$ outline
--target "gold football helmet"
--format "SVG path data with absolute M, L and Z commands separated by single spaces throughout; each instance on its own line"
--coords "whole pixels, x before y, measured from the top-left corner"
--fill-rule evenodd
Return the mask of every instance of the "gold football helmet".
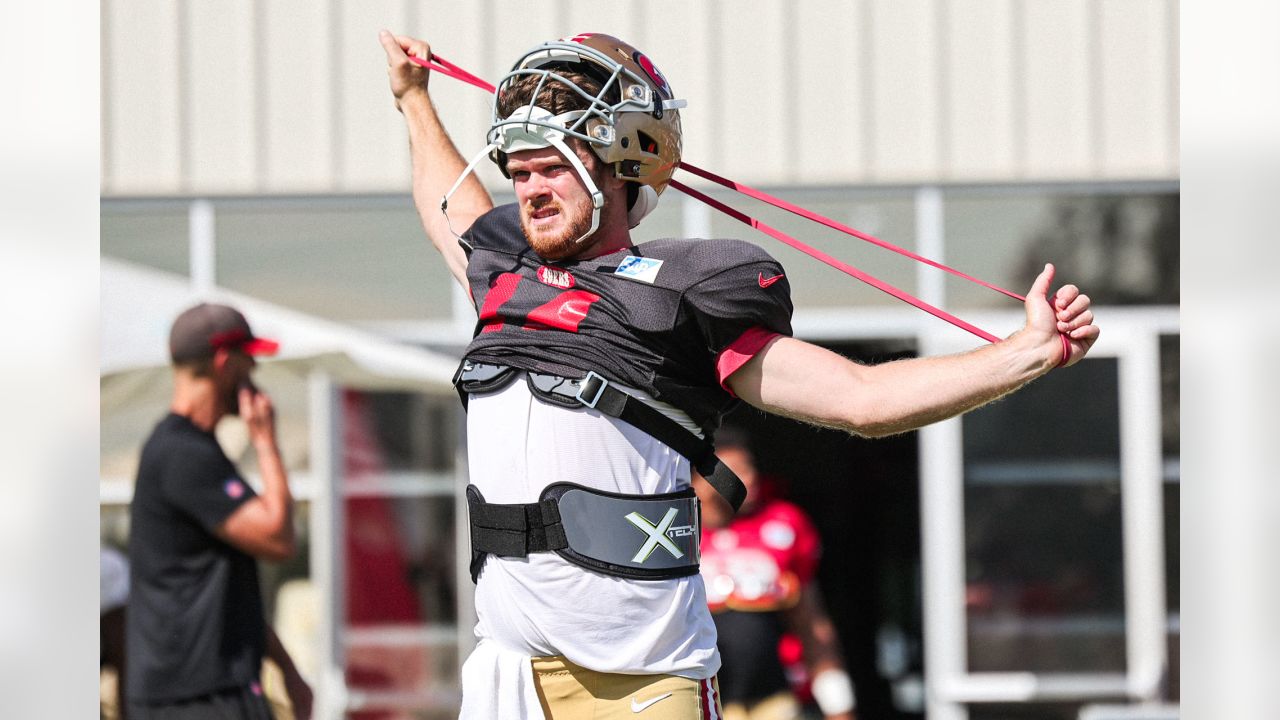
M 627 213 L 630 228 L 653 210 L 679 164 L 681 153 L 681 129 L 679 111 L 686 101 L 675 99 L 667 80 L 647 56 L 629 44 L 609 35 L 589 33 L 540 44 L 522 55 L 497 85 L 486 149 L 472 160 L 442 205 L 485 153 L 505 172 L 505 153 L 555 146 L 573 166 L 594 200 L 592 229 L 578 241 L 590 236 L 597 228 L 604 199 L 575 153 L 563 142 L 570 137 L 586 143 L 603 162 L 613 167 L 616 176 L 637 184 L 639 190 Z M 583 109 L 556 114 L 536 105 L 544 85 L 559 82 L 581 97 Z M 501 117 L 498 101 L 512 85 L 530 76 L 539 78 L 528 103 Z M 600 83 L 598 93 L 585 89 L 560 73 L 575 70 Z

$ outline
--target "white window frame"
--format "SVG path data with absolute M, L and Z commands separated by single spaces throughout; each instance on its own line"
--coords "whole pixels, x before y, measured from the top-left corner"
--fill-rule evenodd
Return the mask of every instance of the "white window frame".
M 927 713 L 930 720 L 968 720 L 967 703 L 1010 703 L 1107 699 L 1121 697 L 1148 702 L 1156 702 L 1168 663 L 1166 637 L 1168 626 L 1165 581 L 1159 337 L 1179 333 L 1178 311 L 1173 308 L 1097 308 L 1098 317 L 1105 330 L 1089 357 L 1118 359 L 1119 422 L 1126 645 L 1126 673 L 968 672 L 967 629 L 964 599 L 963 422 L 957 418 L 920 430 L 920 462 L 924 595 Z M 930 355 L 962 351 L 974 346 L 964 335 L 944 329 L 920 334 L 921 354 Z M 1022 321 L 1019 312 L 972 318 L 981 327 L 1015 327 Z

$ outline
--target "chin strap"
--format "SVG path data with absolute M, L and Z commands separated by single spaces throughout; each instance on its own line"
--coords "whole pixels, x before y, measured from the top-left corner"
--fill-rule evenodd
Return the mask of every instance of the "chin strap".
M 583 182 L 592 198 L 592 223 L 587 232 L 575 240 L 574 244 L 581 243 L 593 234 L 598 229 L 601 215 L 605 200 L 603 193 L 597 188 L 578 155 L 569 148 L 560 138 L 553 136 L 548 138 L 549 142 L 569 161 Z

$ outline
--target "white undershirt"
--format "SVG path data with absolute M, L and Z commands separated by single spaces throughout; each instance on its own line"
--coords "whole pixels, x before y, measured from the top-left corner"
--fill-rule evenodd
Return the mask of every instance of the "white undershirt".
M 533 656 L 558 655 L 596 671 L 640 674 L 661 673 L 701 679 L 713 676 L 720 666 L 714 627 L 700 576 L 654 581 L 629 580 L 587 571 L 545 551 L 522 559 L 488 556 L 475 592 L 477 616 L 476 637 L 509 650 Z M 522 376 L 500 391 L 470 397 L 468 412 L 469 479 L 490 503 L 534 503 L 547 485 L 566 481 L 609 492 L 655 494 L 682 490 L 690 485 L 689 461 L 634 426 L 588 409 L 566 409 L 535 399 Z M 667 415 L 680 412 L 666 406 Z

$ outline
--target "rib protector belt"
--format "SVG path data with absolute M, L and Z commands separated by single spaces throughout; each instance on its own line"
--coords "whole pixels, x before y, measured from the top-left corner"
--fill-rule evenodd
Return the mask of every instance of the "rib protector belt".
M 581 567 L 614 576 L 650 581 L 698 574 L 700 533 L 698 501 L 693 490 L 657 495 L 628 495 L 595 490 L 571 483 L 556 483 L 543 490 L 539 502 L 524 504 L 488 504 L 473 484 L 467 488 L 472 550 L 471 575 L 475 583 L 488 553 L 506 557 L 525 557 L 532 552 L 550 551 Z

